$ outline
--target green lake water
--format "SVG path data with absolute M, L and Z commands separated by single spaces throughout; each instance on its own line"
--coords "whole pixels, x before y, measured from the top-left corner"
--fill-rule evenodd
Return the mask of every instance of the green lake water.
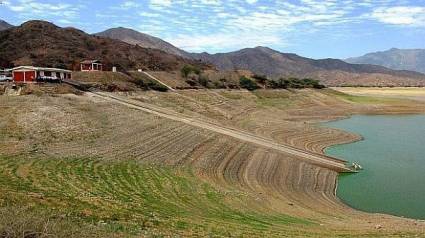
M 414 116 L 357 116 L 344 120 L 327 123 L 324 126 L 342 129 L 362 135 L 364 140 L 359 142 L 343 145 L 334 146 L 326 150 L 326 154 L 353 162 L 359 162 L 365 169 L 358 174 L 340 175 L 337 194 L 339 198 L 352 207 L 363 211 L 383 213 L 419 219 L 425 219 L 425 115 L 416 115 Z

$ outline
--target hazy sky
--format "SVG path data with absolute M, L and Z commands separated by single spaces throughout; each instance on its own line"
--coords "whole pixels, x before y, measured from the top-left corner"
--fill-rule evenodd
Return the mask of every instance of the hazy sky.
M 0 0 L 0 18 L 16 25 L 31 19 L 41 19 L 50 21 L 60 26 L 73 26 L 90 33 L 102 31 L 108 28 L 121 26 L 130 28 L 162 38 L 187 51 L 196 52 L 206 51 L 211 53 L 232 51 L 247 47 L 266 46 L 285 52 L 291 52 L 314 58 L 343 58 L 360 55 L 373 51 L 385 50 L 393 47 L 402 48 L 425 48 L 425 0 L 406 0 L 402 1 L 384 0 L 294 0 L 290 1 L 276 0 L 147 0 L 132 1 L 118 0 L 113 1 L 83 0 Z

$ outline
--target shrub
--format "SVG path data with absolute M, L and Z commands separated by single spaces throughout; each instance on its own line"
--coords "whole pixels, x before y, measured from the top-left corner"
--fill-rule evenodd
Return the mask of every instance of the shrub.
M 308 88 L 322 89 L 326 87 L 320 83 L 320 81 L 308 78 L 300 79 L 292 77 L 292 78 L 287 79 L 281 78 L 277 80 L 272 80 L 268 81 L 268 83 L 269 87 L 277 89 L 284 89 L 293 88 L 297 89 Z
M 186 78 L 192 73 L 197 74 L 195 75 L 200 75 L 201 71 L 199 68 L 191 65 L 186 65 L 181 69 L 181 73 L 184 78 Z
M 221 81 L 214 81 L 213 85 L 214 83 L 214 88 L 219 89 L 225 89 L 226 87 L 225 83 Z
M 243 75 L 240 79 L 240 87 L 243 88 L 247 89 L 247 90 L 251 91 L 255 90 L 259 88 L 257 84 L 252 80 L 244 76 Z
M 199 84 L 203 86 L 204 87 L 208 88 L 209 86 L 209 82 L 210 82 L 207 76 L 203 75 L 200 75 L 198 79 Z
M 135 79 L 134 82 L 136 85 L 137 86 L 140 88 L 145 89 L 145 90 L 148 89 L 147 85 L 145 84 L 143 80 L 139 79 Z
M 268 80 L 267 76 L 263 75 L 258 75 L 256 73 L 253 77 L 256 81 L 257 82 L 261 84 L 266 84 L 269 79 Z
M 192 79 L 187 79 L 185 82 L 191 86 L 193 87 L 198 85 L 198 82 L 197 82 Z
M 151 80 L 149 80 L 146 85 L 149 89 L 161 92 L 167 92 L 169 90 L 168 87 L 165 86 L 155 81 Z

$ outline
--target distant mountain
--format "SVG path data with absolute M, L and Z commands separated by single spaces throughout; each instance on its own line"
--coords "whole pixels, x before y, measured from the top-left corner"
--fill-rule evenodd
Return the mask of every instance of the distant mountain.
M 410 86 L 425 85 L 425 75 L 416 72 L 406 71 L 396 71 L 381 66 L 358 64 L 350 64 L 341 60 L 333 59 L 328 59 L 316 60 L 302 57 L 295 54 L 290 54 L 282 53 L 266 47 L 257 47 L 255 48 L 249 48 L 234 52 L 214 54 L 203 53 L 199 54 L 191 54 L 192 57 L 212 64 L 222 70 L 231 70 L 240 69 L 249 70 L 257 74 L 261 74 L 276 78 L 284 76 L 287 77 L 310 77 L 318 79 L 330 86 L 353 85 L 386 86 Z
M 384 66 L 392 69 L 399 70 L 408 70 L 420 72 L 425 74 L 425 49 L 398 49 L 394 48 L 387 51 L 371 53 L 364 55 L 364 56 L 346 59 L 345 61 L 349 63 L 360 64 L 371 64 Z
M 14 26 L 10 24 L 5 21 L 1 20 L 0 21 L 0 31 L 2 31 L 10 28 Z
M 146 48 L 158 49 L 168 53 L 176 55 L 187 58 L 190 58 L 189 53 L 186 52 L 159 38 L 155 37 L 127 28 L 120 27 L 118 28 L 114 28 L 98 33 L 94 34 L 94 35 L 113 39 L 120 40 L 129 44 L 136 45 Z
M 11 28 L 0 32 L 0 67 L 10 67 L 18 65 L 29 65 L 79 69 L 79 62 L 85 59 L 100 59 L 104 64 L 106 69 L 116 66 L 121 70 L 137 69 L 164 70 L 168 71 L 180 69 L 184 64 L 197 64 L 201 67 L 206 67 L 198 62 L 184 58 L 155 49 L 149 49 L 138 46 L 131 45 L 121 41 L 90 35 L 80 30 L 73 28 L 61 28 L 51 23 L 43 21 L 29 21 L 20 26 Z

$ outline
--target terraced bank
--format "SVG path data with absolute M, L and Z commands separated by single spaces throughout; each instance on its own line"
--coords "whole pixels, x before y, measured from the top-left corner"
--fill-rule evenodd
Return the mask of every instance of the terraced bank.
M 340 202 L 334 195 L 337 173 L 329 169 L 300 160 L 291 155 L 215 133 L 211 131 L 170 120 L 99 99 L 85 96 L 70 96 L 48 97 L 25 96 L 21 97 L 0 97 L 2 108 L 0 124 L 0 146 L 1 188 L 0 203 L 2 207 L 25 207 L 34 212 L 47 211 L 46 219 L 63 219 L 73 224 L 80 224 L 92 236 L 102 236 L 106 233 L 116 236 L 165 236 L 170 235 L 227 237 L 231 236 L 254 237 L 297 237 L 364 236 L 370 237 L 421 234 L 424 230 L 424 223 L 381 215 L 370 215 L 354 211 Z M 251 107 L 253 101 L 245 100 L 246 105 L 251 108 L 251 113 L 245 113 L 246 121 L 241 113 L 228 121 L 229 125 L 235 126 L 282 141 L 282 134 L 267 134 L 278 123 L 285 125 L 298 125 L 291 130 L 300 130 L 322 131 L 313 126 L 285 118 L 275 113 L 255 124 L 252 118 L 263 110 L 277 109 L 281 106 Z M 224 103 L 207 103 L 196 100 L 182 99 L 174 94 L 144 94 L 130 96 L 138 100 L 155 100 L 154 104 L 169 103 L 164 97 L 175 98 L 197 107 L 220 111 L 232 116 L 239 111 L 232 110 L 231 99 L 226 102 L 222 93 L 211 92 L 208 96 Z M 197 111 L 184 109 L 181 113 L 220 122 L 220 117 Z M 312 143 L 304 147 L 319 151 L 321 147 Z M 302 140 L 290 139 L 295 146 L 301 146 Z M 307 105 L 309 96 L 299 93 Z M 339 134 L 325 133 L 323 138 L 332 137 Z M 271 125 L 260 131 L 261 123 Z M 374 229 L 377 224 L 381 225 L 382 229 Z M 174 110 L 180 110 L 176 101 Z M 329 102 L 331 96 L 323 95 Z M 240 96 L 238 92 L 231 96 Z

